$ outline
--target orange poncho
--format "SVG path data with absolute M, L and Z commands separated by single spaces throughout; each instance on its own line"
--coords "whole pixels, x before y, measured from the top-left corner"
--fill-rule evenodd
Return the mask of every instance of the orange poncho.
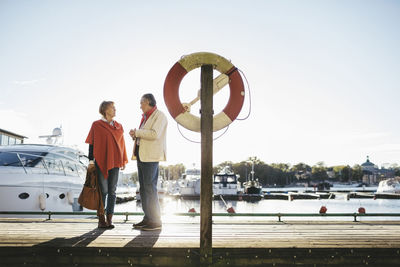
M 107 180 L 108 176 L 108 171 L 112 169 L 117 167 L 119 168 L 125 166 L 128 161 L 123 133 L 123 129 L 122 125 L 115 121 L 113 126 L 102 120 L 97 121 L 93 122 L 89 133 L 85 142 L 89 144 L 93 145 L 93 154 L 94 158 L 102 173 Z

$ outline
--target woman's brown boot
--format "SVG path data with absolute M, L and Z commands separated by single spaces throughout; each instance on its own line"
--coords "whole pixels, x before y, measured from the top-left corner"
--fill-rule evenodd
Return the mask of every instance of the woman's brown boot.
M 98 218 L 98 228 L 109 228 L 107 222 L 106 224 L 105 216 L 103 215 L 99 215 Z
M 116 227 L 112 224 L 112 220 L 113 214 L 107 214 L 107 222 L 108 228 L 112 229 L 112 228 Z

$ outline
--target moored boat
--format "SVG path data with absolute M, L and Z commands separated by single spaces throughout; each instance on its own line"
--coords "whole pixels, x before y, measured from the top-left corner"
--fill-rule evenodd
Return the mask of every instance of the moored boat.
M 0 147 L 0 211 L 50 211 L 54 212 L 71 211 L 82 211 L 83 209 L 77 201 L 85 180 L 87 162 L 87 157 L 80 151 L 67 147 L 52 145 L 21 144 Z
M 258 195 L 262 195 L 262 186 L 259 182 L 257 178 L 256 180 L 254 177 L 255 172 L 254 171 L 254 161 L 252 161 L 252 169 L 250 174 L 251 174 L 250 178 L 247 181 L 243 183 L 244 192 L 245 194 Z
M 182 174 L 182 178 L 179 182 L 179 195 L 184 198 L 198 198 L 200 197 L 201 177 L 201 173 L 199 169 L 198 169 L 192 168 L 194 169 L 187 169 L 183 175 Z
M 394 177 L 396 178 L 391 178 L 384 180 L 380 182 L 376 192 L 375 194 L 375 198 L 394 199 L 400 199 L 400 177 Z
M 215 195 L 219 195 L 226 196 L 237 195 L 240 191 L 241 193 L 240 184 L 238 181 L 238 176 L 227 168 L 224 168 L 221 173 L 214 174 L 213 181 L 213 194 Z
M 387 193 L 394 194 L 400 194 L 400 177 L 394 177 L 396 178 L 391 178 L 384 180 L 380 182 L 379 183 L 376 193 L 381 194 Z
M 245 194 L 262 194 L 262 187 L 259 182 L 257 178 L 256 180 L 250 180 L 246 182 L 243 183 L 244 191 Z

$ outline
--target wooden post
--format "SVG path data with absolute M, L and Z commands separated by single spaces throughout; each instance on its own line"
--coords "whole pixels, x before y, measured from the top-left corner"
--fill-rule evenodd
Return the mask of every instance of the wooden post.
M 200 207 L 200 262 L 202 266 L 212 264 L 212 197 L 213 191 L 212 186 L 213 182 L 212 179 L 213 171 L 212 166 L 213 144 L 213 69 L 212 65 L 203 65 L 201 68 L 201 92 L 200 96 L 201 106 L 201 184 Z

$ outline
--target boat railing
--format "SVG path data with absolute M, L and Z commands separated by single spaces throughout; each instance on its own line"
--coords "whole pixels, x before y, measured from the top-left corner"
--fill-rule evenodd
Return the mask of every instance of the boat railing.
M 278 217 L 278 222 L 282 222 L 282 217 L 353 217 L 353 222 L 358 222 L 357 218 L 366 217 L 400 217 L 400 213 L 359 213 L 356 212 L 352 213 L 212 213 L 212 217 Z M 0 211 L 0 215 L 40 215 L 47 216 L 50 221 L 52 216 L 75 216 L 79 215 L 86 216 L 97 216 L 96 212 L 87 211 L 77 212 L 61 212 L 43 211 L 45 212 L 37 211 Z M 125 216 L 125 220 L 128 222 L 129 216 L 142 216 L 145 214 L 142 212 L 115 212 L 114 215 L 117 216 Z M 193 217 L 200 216 L 200 213 L 194 212 L 185 212 L 179 213 L 173 213 L 170 215 L 179 216 L 186 216 Z

